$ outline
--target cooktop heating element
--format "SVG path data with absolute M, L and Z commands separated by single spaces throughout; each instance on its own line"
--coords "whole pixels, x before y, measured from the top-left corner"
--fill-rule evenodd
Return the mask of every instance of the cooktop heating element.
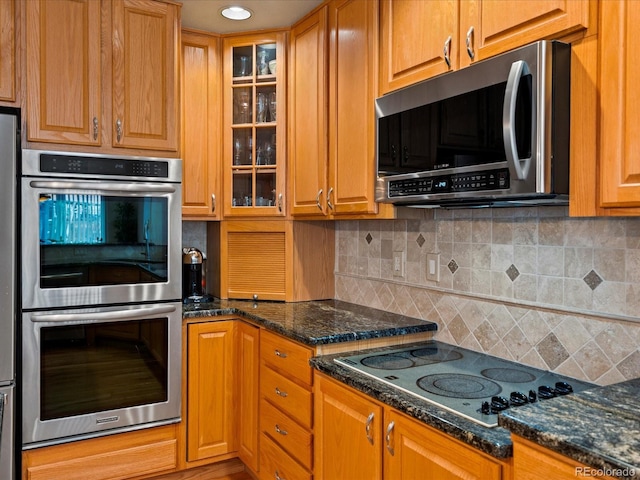
M 335 362 L 458 414 L 487 427 L 497 427 L 497 414 L 506 409 L 553 398 L 589 388 L 591 384 L 506 360 L 436 341 L 430 341 L 422 344 L 374 353 L 370 352 L 346 357 L 335 358 Z

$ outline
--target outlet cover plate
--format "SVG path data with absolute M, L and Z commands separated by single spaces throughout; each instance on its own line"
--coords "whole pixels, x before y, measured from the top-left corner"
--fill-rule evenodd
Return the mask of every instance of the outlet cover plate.
M 397 251 L 393 253 L 393 262 L 392 266 L 393 270 L 393 277 L 400 278 L 404 278 L 405 276 L 406 255 L 404 251 Z

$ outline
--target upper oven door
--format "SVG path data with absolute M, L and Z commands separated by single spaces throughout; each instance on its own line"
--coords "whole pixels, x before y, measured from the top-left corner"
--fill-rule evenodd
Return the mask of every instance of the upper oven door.
M 180 273 L 181 201 L 180 183 L 172 183 L 101 180 L 67 180 L 58 178 L 22 177 L 22 292 L 23 308 L 31 309 L 138 302 L 175 300 L 181 297 Z

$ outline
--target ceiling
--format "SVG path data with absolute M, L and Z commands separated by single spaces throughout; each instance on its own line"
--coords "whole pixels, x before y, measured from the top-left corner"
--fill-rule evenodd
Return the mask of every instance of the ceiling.
M 272 29 L 291 26 L 322 2 L 324 0 L 179 0 L 182 4 L 182 27 L 217 33 L 230 33 L 250 31 L 255 30 Z M 229 20 L 221 16 L 219 12 L 222 8 L 228 6 L 240 6 L 248 8 L 254 13 L 249 19 L 242 21 Z

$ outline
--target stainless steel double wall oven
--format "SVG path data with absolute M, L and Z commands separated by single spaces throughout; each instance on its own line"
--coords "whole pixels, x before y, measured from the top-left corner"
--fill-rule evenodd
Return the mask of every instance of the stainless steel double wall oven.
M 181 332 L 181 162 L 176 159 L 104 156 L 31 150 L 23 150 L 21 185 L 22 215 L 21 227 L 22 249 L 22 424 L 23 448 L 28 448 L 180 421 Z

